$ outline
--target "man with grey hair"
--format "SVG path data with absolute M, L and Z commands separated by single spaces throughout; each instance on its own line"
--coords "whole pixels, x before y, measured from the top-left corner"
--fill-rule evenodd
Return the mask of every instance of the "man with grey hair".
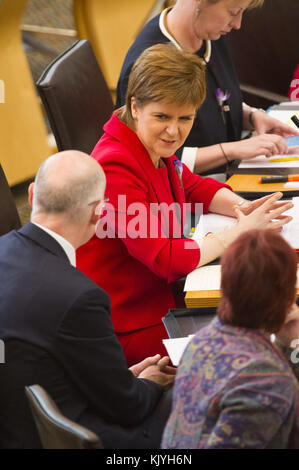
M 34 182 L 29 187 L 29 201 L 32 206 L 31 222 L 18 231 L 13 231 L 0 238 L 0 338 L 5 343 L 5 364 L 0 365 L 1 386 L 0 391 L 0 448 L 39 448 L 40 443 L 24 393 L 25 385 L 39 384 L 50 394 L 64 415 L 70 419 L 92 430 L 100 436 L 106 448 L 157 448 L 169 411 L 169 403 L 161 399 L 163 392 L 171 387 L 174 379 L 174 368 L 167 366 L 168 358 L 152 357 L 128 369 L 121 347 L 116 338 L 110 318 L 110 300 L 108 295 L 75 267 L 76 259 L 75 250 L 92 237 L 104 203 L 105 175 L 99 164 L 88 155 L 75 151 L 65 151 L 49 157 L 41 166 Z

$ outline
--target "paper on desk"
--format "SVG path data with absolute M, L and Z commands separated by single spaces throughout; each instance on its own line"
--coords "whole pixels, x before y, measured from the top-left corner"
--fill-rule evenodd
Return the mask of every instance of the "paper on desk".
M 293 128 L 293 129 L 298 130 L 296 126 L 291 119 L 291 118 L 294 114 L 298 116 L 298 101 L 292 101 L 294 102 L 289 102 L 281 103 L 277 106 L 274 106 L 274 109 L 270 109 L 268 113 L 270 116 L 277 119 Z
M 288 182 L 284 184 L 284 187 L 287 188 L 299 188 L 299 181 L 291 181 L 293 182 Z
M 299 148 L 297 147 L 299 144 L 299 136 L 293 136 L 285 139 L 290 149 L 293 147 L 293 153 L 285 154 L 281 154 L 274 155 L 268 158 L 264 155 L 260 155 L 254 158 L 248 160 L 244 160 L 239 164 L 239 168 L 275 168 L 295 167 L 295 168 L 299 166 Z M 287 159 L 281 162 L 275 161 L 277 159 Z M 295 160 L 287 160 L 293 158 Z
M 205 214 L 201 216 L 195 230 L 192 238 L 194 239 L 199 238 L 203 238 L 206 234 L 210 232 L 214 233 L 215 232 L 219 232 L 232 227 L 238 222 L 235 218 L 227 216 L 217 214 L 209 213 L 210 214 Z
M 164 339 L 162 341 L 174 366 L 178 366 L 182 355 L 187 345 L 190 341 L 194 335 L 190 335 L 187 337 Z
M 209 213 L 201 216 L 193 236 L 194 239 L 198 238 L 202 238 L 209 232 L 219 232 L 232 227 L 238 222 L 235 218 L 216 214 Z M 299 249 L 299 197 L 293 197 L 292 200 L 294 207 L 285 212 L 284 215 L 289 215 L 293 218 L 288 224 L 284 225 L 282 229 L 281 234 L 290 244 L 294 249 Z M 189 274 L 186 279 L 186 283 L 188 279 Z M 202 290 L 208 290 L 206 289 L 199 289 Z
M 184 288 L 184 291 L 220 290 L 221 280 L 221 269 L 219 265 L 214 265 L 210 266 L 205 266 L 197 268 L 187 275 Z M 199 222 L 194 233 L 193 238 L 202 238 L 209 232 L 217 232 L 222 231 L 235 225 L 237 222 L 235 218 L 224 216 L 217 214 L 205 214 L 200 217 Z M 283 226 L 281 234 L 292 247 L 294 249 L 299 249 L 299 197 L 292 198 L 293 205 L 295 206 L 284 213 L 293 217 L 293 219 L 287 224 Z M 299 270 L 298 275 L 297 287 L 299 288 Z
M 187 275 L 185 283 L 184 290 L 185 291 L 213 290 L 220 290 L 220 265 L 213 265 L 211 266 L 204 266 L 197 268 Z
M 274 155 L 269 158 L 263 155 L 258 156 L 249 160 L 244 160 L 239 164 L 238 168 L 242 169 L 243 168 L 249 168 L 253 169 L 260 168 L 299 168 L 299 154 L 295 155 Z M 289 160 L 279 162 L 271 160 L 275 159 L 282 158 L 294 158 L 298 157 L 298 159 L 294 160 Z

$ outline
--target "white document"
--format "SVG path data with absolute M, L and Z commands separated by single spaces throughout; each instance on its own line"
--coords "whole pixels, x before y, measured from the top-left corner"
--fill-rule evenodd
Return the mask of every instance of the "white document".
M 206 287 L 209 283 L 214 286 L 212 290 L 220 290 L 221 282 L 221 265 L 209 266 L 214 268 L 216 268 L 206 273 L 207 278 L 210 277 L 210 279 L 205 279 L 204 283 L 201 285 L 203 275 L 201 271 L 204 267 L 200 267 L 189 273 L 186 279 L 184 290 L 188 292 L 195 291 L 210 290 Z M 296 286 L 299 290 L 299 267 L 297 267 L 297 284 Z
M 293 155 L 276 155 L 269 158 L 263 155 L 258 156 L 249 160 L 244 160 L 239 164 L 238 168 L 242 169 L 243 168 L 249 168 L 253 169 L 262 168 L 299 168 L 299 155 Z M 284 158 L 287 159 L 280 162 L 272 160 Z M 286 160 L 289 158 L 298 158 L 295 160 Z
M 220 281 L 221 277 L 220 270 L 220 265 L 213 265 L 211 266 L 204 266 L 197 268 L 187 275 L 184 288 L 184 291 L 188 291 L 211 290 L 220 290 Z
M 291 181 L 293 182 L 288 182 L 284 184 L 284 187 L 287 188 L 297 188 L 298 190 L 299 186 L 299 181 Z
M 234 218 L 217 214 L 207 214 L 201 215 L 199 222 L 192 238 L 202 238 L 209 232 L 219 232 L 232 227 L 237 223 L 237 220 Z M 293 197 L 292 200 L 294 207 L 285 212 L 284 215 L 289 215 L 293 217 L 292 221 L 287 224 L 283 226 L 281 234 L 291 246 L 295 249 L 299 249 L 299 197 Z
M 294 150 L 292 154 L 290 149 L 288 154 L 281 154 L 274 155 L 268 158 L 264 155 L 260 155 L 254 158 L 247 160 L 240 161 L 239 168 L 249 168 L 253 169 L 260 168 L 295 168 L 299 166 L 299 136 L 293 136 L 285 139 L 289 148 Z M 294 116 L 294 111 L 290 113 Z M 279 160 L 284 160 L 282 161 L 274 161 L 278 159 Z M 278 111 L 283 113 L 286 111 Z M 295 127 L 296 128 L 295 124 L 293 124 Z
M 221 283 L 221 269 L 220 265 L 214 265 L 210 266 L 205 266 L 197 268 L 187 275 L 184 288 L 185 291 L 219 290 Z M 224 216 L 217 214 L 205 214 L 200 217 L 200 219 L 192 238 L 202 238 L 209 232 L 215 233 L 233 227 L 237 222 L 235 218 Z M 295 206 L 284 213 L 293 217 L 292 221 L 285 225 L 283 227 L 281 234 L 292 247 L 294 249 L 299 249 L 299 197 L 292 198 L 293 205 Z M 298 269 L 297 278 L 297 288 L 299 288 L 299 271 Z
M 219 232 L 229 228 L 233 227 L 237 222 L 236 218 L 231 217 L 217 214 L 210 213 L 208 214 L 201 215 L 198 223 L 192 237 L 194 239 L 199 238 L 203 238 L 206 234 L 210 232 L 214 233 L 215 232 Z
M 270 116 L 277 119 L 293 128 L 293 129 L 298 130 L 291 118 L 294 114 L 298 116 L 298 101 L 292 101 L 294 102 L 290 102 L 280 103 L 280 106 L 275 106 L 274 109 L 270 109 L 268 113 Z
M 187 345 L 190 341 L 194 335 L 190 335 L 187 337 L 164 339 L 162 341 L 174 366 L 178 366 L 183 353 Z

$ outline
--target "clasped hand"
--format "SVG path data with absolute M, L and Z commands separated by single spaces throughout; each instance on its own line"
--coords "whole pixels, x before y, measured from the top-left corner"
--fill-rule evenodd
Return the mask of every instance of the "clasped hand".
M 158 354 L 156 355 L 145 359 L 139 363 L 130 367 L 129 369 L 135 377 L 151 380 L 160 385 L 166 390 L 172 386 L 174 382 L 176 372 L 176 368 L 169 365 L 170 361 L 169 357 L 167 356 L 162 357 Z

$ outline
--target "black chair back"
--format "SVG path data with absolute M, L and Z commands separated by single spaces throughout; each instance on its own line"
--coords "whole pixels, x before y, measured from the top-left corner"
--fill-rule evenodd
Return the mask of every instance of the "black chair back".
M 73 149 L 90 153 L 103 133 L 103 125 L 110 117 L 113 111 L 113 101 L 105 80 L 97 61 L 90 43 L 86 40 L 80 40 L 75 43 L 48 66 L 36 84 L 46 111 L 59 151 Z
M 38 385 L 34 385 L 25 387 L 25 393 L 27 397 L 39 435 L 42 445 L 44 449 L 103 449 L 103 445 L 101 440 L 96 434 L 72 421 L 63 416 L 47 392 L 43 388 Z

